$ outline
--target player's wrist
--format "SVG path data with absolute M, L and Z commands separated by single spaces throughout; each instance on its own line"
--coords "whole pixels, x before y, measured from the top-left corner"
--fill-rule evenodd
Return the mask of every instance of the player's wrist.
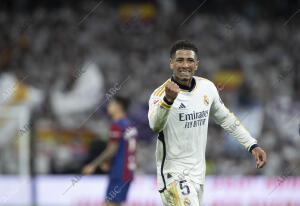
M 174 100 L 169 98 L 169 97 L 166 96 L 165 95 L 163 99 L 166 104 L 171 105 L 173 104 Z
M 249 152 L 252 154 L 253 149 L 259 147 L 259 145 L 258 144 L 254 144 L 250 147 Z

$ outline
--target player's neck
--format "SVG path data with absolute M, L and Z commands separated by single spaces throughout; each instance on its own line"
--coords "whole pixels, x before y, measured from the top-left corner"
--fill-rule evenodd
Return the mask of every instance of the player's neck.
M 192 78 L 187 81 L 181 81 L 173 75 L 172 78 L 173 81 L 176 81 L 174 82 L 180 85 L 178 86 L 181 86 L 191 88 L 192 84 L 192 79 L 194 78 Z
M 117 121 L 126 117 L 126 114 L 122 112 L 117 112 L 119 113 L 115 113 L 112 117 L 113 120 L 116 121 Z

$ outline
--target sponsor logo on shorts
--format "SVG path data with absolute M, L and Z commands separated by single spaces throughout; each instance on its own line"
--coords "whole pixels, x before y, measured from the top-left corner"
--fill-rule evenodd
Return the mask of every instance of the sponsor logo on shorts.
M 191 201 L 186 197 L 184 199 L 184 205 L 186 206 L 190 206 L 191 205 Z

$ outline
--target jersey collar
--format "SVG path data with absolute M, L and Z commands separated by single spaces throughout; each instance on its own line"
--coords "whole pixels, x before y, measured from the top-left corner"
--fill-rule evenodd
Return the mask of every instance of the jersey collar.
M 172 75 L 171 80 L 171 81 L 175 82 L 179 87 L 180 89 L 187 92 L 191 92 L 195 87 L 196 86 L 196 82 L 193 76 L 192 79 L 191 87 L 185 86 L 181 84 L 176 81 L 175 80 Z

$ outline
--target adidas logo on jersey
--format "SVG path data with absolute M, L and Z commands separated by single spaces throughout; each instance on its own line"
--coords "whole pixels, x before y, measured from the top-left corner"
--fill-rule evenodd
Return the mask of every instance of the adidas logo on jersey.
M 179 109 L 181 109 L 186 108 L 186 107 L 182 102 L 179 107 Z

